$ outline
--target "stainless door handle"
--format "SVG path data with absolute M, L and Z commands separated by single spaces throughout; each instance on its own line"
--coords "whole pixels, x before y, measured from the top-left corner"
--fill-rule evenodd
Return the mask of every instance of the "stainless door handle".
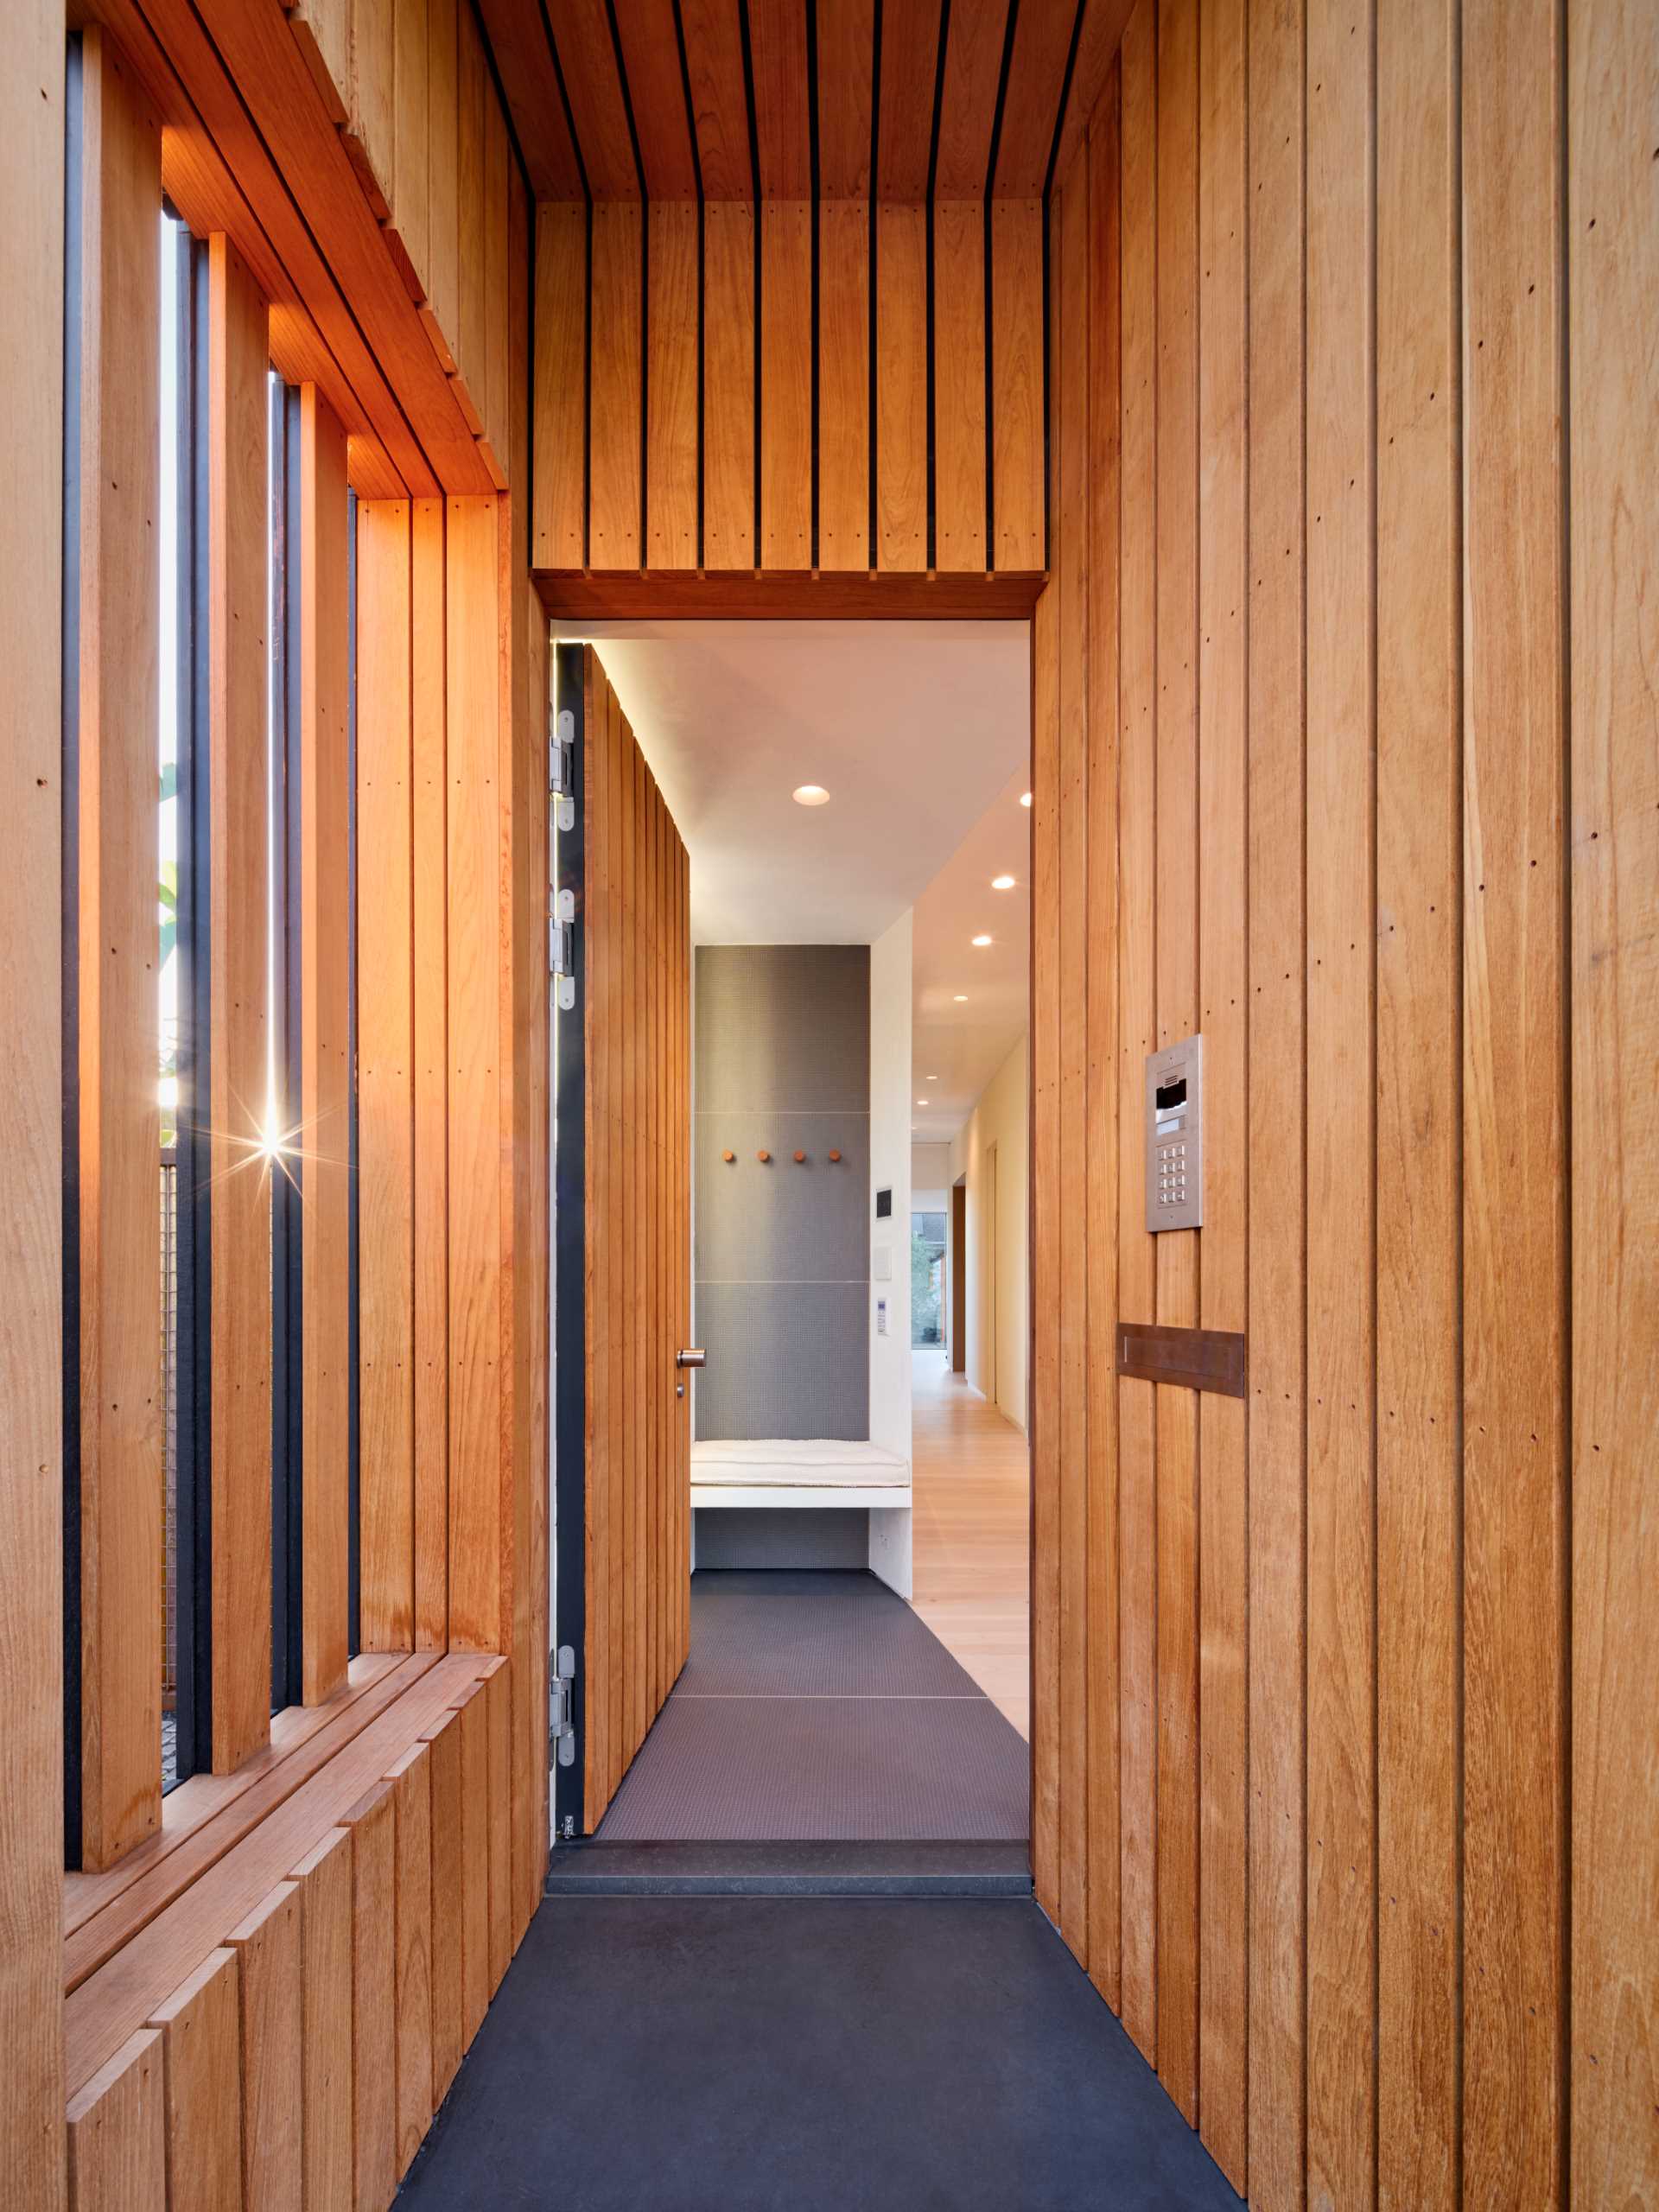
M 701 1348 L 682 1348 L 677 1353 L 676 1363 L 677 1368 L 701 1370 L 706 1365 L 706 1351 Z

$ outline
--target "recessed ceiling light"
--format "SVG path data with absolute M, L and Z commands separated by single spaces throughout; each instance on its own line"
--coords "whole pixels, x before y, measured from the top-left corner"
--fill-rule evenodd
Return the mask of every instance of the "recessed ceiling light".
M 991 882 L 991 887 L 995 890 L 1001 892 L 1014 887 L 1015 879 L 1013 875 L 1005 874 L 994 878 Z
M 967 1002 L 968 995 L 963 994 L 954 995 L 954 1002 L 962 1003 Z
M 937 1074 L 930 1074 L 925 1078 L 930 1082 L 938 1082 L 939 1078 Z
M 808 807 L 817 807 L 828 803 L 830 794 L 824 787 L 813 784 L 805 784 L 794 790 L 792 796 L 797 804 Z
M 918 1098 L 916 1103 L 918 1107 L 925 1108 L 928 1104 L 928 1099 L 925 1098 Z
M 989 934 L 980 934 L 974 937 L 971 941 L 974 947 L 978 948 L 988 947 L 994 941 Z
M 1019 803 L 1024 808 L 1030 809 L 1033 804 L 1033 793 L 1028 791 L 1022 794 Z

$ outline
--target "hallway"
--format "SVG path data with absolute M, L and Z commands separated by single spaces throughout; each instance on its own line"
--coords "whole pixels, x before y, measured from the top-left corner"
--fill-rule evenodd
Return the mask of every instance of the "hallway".
M 946 1353 L 928 1350 L 912 1354 L 914 1563 L 912 1604 L 915 1611 L 1021 1735 L 1029 1738 L 1029 1454 L 1025 1434 L 945 1366 Z

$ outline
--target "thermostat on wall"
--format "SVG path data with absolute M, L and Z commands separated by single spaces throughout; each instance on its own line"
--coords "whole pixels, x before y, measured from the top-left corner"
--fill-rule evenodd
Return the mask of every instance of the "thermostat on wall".
M 875 1195 L 875 1215 L 877 1218 L 891 1218 L 893 1209 L 893 1193 L 891 1188 L 879 1189 Z

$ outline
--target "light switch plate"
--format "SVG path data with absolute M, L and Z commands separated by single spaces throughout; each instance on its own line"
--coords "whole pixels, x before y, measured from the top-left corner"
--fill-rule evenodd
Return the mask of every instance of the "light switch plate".
M 893 1254 L 890 1247 L 881 1246 L 874 1249 L 873 1255 L 873 1279 L 883 1281 L 890 1281 L 893 1278 Z

